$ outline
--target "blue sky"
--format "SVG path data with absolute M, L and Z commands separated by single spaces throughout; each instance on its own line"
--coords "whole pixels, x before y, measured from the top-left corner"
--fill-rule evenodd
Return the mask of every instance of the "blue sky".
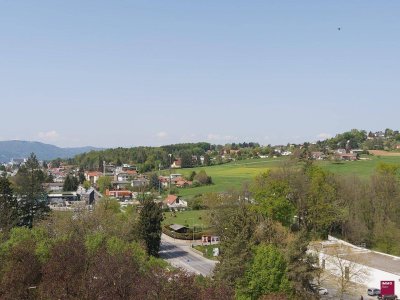
M 0 140 L 16 139 L 37 140 L 61 146 L 78 146 L 89 145 L 106 147 L 168 144 L 182 142 L 206 141 L 217 143 L 256 141 L 262 144 L 313 141 L 353 128 L 376 130 L 388 128 L 399 129 L 398 115 L 400 108 L 400 1 L 206 1 L 148 1 L 5 1 L 0 0 Z

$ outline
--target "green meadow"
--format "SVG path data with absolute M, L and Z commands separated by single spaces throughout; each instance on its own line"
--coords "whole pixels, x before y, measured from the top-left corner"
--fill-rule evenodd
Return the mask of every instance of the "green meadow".
M 211 176 L 214 184 L 200 187 L 179 189 L 179 195 L 189 199 L 197 195 L 212 192 L 221 192 L 241 188 L 244 182 L 250 181 L 257 175 L 270 169 L 275 169 L 280 167 L 284 161 L 288 160 L 288 158 L 281 157 L 279 158 L 255 159 L 243 160 L 221 165 L 195 168 L 174 170 L 171 172 L 181 174 L 187 177 L 193 170 L 197 173 L 202 169 L 206 171 L 209 177 Z M 395 164 L 400 166 L 400 156 L 363 156 L 361 160 L 355 161 L 346 161 L 338 163 L 330 161 L 316 161 L 315 163 L 325 169 L 336 174 L 346 176 L 356 176 L 366 180 L 371 176 L 379 163 Z
M 179 189 L 179 195 L 190 198 L 197 194 L 200 194 L 212 192 L 222 192 L 227 190 L 240 188 L 245 181 L 250 181 L 257 175 L 270 169 L 279 167 L 285 159 L 283 158 L 272 159 L 252 159 L 239 161 L 221 165 L 196 168 L 174 170 L 174 173 L 178 173 L 188 177 L 193 170 L 197 173 L 202 170 L 206 171 L 207 175 L 212 177 L 213 183 L 212 185 L 202 186 L 200 187 Z
M 190 211 L 180 211 L 173 213 L 175 212 L 165 212 L 164 215 L 164 219 L 162 223 L 167 225 L 174 224 L 178 224 L 187 226 L 191 228 L 193 227 L 193 224 L 197 229 L 198 227 L 207 228 L 209 225 L 207 215 L 210 212 L 206 210 L 194 210 Z

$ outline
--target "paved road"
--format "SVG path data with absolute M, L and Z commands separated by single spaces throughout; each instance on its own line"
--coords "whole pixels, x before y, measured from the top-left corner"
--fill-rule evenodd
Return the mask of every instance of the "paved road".
M 200 255 L 190 250 L 190 244 L 184 241 L 179 240 L 175 240 L 163 234 L 161 238 L 160 257 L 166 260 L 172 265 L 183 269 L 190 273 L 200 274 L 204 276 L 211 276 L 214 268 L 217 262 L 207 259 Z

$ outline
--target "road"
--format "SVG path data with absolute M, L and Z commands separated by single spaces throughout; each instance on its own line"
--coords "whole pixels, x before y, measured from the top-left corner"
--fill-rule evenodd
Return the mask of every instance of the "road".
M 162 258 L 169 262 L 172 266 L 176 267 L 181 268 L 190 273 L 200 274 L 204 276 L 211 276 L 215 266 L 217 262 L 207 259 L 200 255 L 190 250 L 190 243 L 180 240 L 176 240 L 167 236 L 162 233 L 161 241 L 161 245 L 159 254 L 161 258 Z

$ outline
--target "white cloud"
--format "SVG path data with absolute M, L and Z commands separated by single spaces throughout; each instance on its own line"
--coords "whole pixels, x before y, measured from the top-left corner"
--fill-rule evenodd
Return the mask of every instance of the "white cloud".
M 207 140 L 212 141 L 225 141 L 229 142 L 230 141 L 234 141 L 238 140 L 238 137 L 231 135 L 226 135 L 222 136 L 218 134 L 213 134 L 211 133 L 207 135 Z
M 156 135 L 158 138 L 163 139 L 167 137 L 168 135 L 166 132 L 162 131 L 160 133 L 159 131 Z
M 40 132 L 38 133 L 38 137 L 44 140 L 57 140 L 59 138 L 59 134 L 54 130 L 50 130 L 52 131 L 44 132 Z
M 321 133 L 317 135 L 317 138 L 324 140 L 324 139 L 328 139 L 332 137 L 332 135 L 328 133 Z
M 207 139 L 210 140 L 219 140 L 220 138 L 220 136 L 219 135 L 210 133 L 210 134 L 207 135 Z
M 223 137 L 223 140 L 228 141 L 234 141 L 239 139 L 235 136 L 227 135 Z

